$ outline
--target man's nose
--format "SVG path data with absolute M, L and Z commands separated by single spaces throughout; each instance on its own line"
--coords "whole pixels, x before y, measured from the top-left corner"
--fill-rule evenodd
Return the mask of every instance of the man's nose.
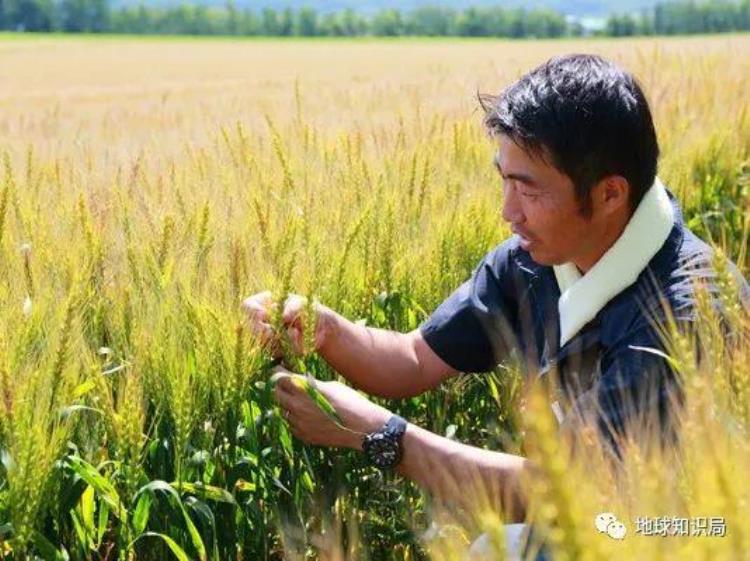
M 511 187 L 506 187 L 503 191 L 503 200 L 502 219 L 509 223 L 522 223 L 524 220 L 524 215 L 520 205 L 519 198 L 516 192 L 516 190 Z

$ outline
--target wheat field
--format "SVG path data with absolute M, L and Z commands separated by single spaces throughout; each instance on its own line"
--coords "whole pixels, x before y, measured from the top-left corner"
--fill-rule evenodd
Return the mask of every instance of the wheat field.
M 662 151 L 658 175 L 680 200 L 689 226 L 720 249 L 717 268 L 728 254 L 748 277 L 750 212 L 750 36 L 577 41 L 153 39 L 0 36 L 0 554 L 6 559 L 425 559 L 461 559 L 470 541 L 487 531 L 503 554 L 499 515 L 481 506 L 473 513 L 446 513 L 407 481 L 381 477 L 354 453 L 308 448 L 293 440 L 271 397 L 265 353 L 251 337 L 238 306 L 244 297 L 265 289 L 314 297 L 351 319 L 402 331 L 414 329 L 469 273 L 484 253 L 510 234 L 500 220 L 501 190 L 491 159 L 495 148 L 482 132 L 476 93 L 494 93 L 553 54 L 595 52 L 621 63 L 639 78 L 652 105 Z M 750 321 L 732 302 L 734 286 L 724 275 L 724 296 L 742 343 L 731 352 L 707 303 L 702 310 L 701 342 L 706 360 L 698 363 L 691 342 L 674 334 L 671 350 L 688 388 L 681 457 L 629 455 L 625 475 L 615 474 L 598 454 L 572 458 L 556 436 L 542 395 L 525 391 L 519 372 L 509 366 L 487 376 L 463 376 L 421 397 L 387 405 L 424 428 L 487 448 L 529 454 L 543 469 L 528 485 L 534 520 L 548 532 L 555 559 L 750 559 L 750 345 Z M 635 536 L 634 519 L 649 516 L 725 517 L 726 537 Z M 591 521 L 604 509 L 629 523 L 630 536 L 620 542 L 598 534 Z M 322 380 L 336 375 L 312 353 L 298 365 Z

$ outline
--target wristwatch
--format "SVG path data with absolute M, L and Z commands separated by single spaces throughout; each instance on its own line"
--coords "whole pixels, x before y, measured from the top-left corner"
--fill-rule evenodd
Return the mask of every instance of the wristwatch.
M 402 439 L 407 427 L 407 421 L 397 415 L 393 415 L 383 427 L 382 429 L 365 435 L 362 445 L 362 449 L 369 463 L 381 469 L 391 469 L 398 465 L 403 455 L 402 444 Z

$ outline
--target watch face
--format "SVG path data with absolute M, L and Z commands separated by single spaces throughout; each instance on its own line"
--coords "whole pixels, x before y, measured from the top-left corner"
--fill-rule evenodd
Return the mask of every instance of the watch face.
M 363 450 L 371 463 L 380 468 L 389 468 L 395 466 L 399 461 L 401 457 L 401 448 L 399 442 L 385 434 L 381 433 L 374 433 L 366 437 L 363 443 Z

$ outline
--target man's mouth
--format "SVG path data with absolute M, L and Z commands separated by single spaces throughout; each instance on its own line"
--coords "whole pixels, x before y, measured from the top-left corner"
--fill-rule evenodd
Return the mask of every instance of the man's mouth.
M 526 251 L 532 244 L 533 240 L 531 236 L 523 230 L 513 226 L 511 229 L 513 233 L 519 236 L 520 240 L 520 244 L 522 248 Z

